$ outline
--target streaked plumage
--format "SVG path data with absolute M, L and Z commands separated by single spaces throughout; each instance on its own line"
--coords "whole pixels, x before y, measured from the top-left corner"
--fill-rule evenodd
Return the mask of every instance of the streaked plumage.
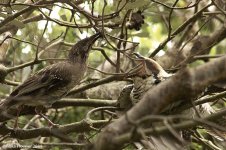
M 133 83 L 132 87 L 126 89 L 131 89 L 130 96 L 130 100 L 132 105 L 134 105 L 138 102 L 140 101 L 147 91 L 155 87 L 159 82 L 163 82 L 172 75 L 165 72 L 163 68 L 153 60 L 142 56 L 138 55 L 138 58 L 141 58 L 141 63 L 143 60 L 143 66 L 142 71 L 138 72 L 137 76 L 133 77 Z M 172 134 L 162 134 L 164 135 L 154 136 L 150 136 L 146 138 L 150 139 L 147 141 L 143 140 L 139 141 L 142 143 L 143 147 L 152 149 L 157 150 L 169 149 L 172 150 L 183 149 L 187 149 L 186 145 L 187 144 L 177 140 Z M 195 107 L 196 108 L 201 116 L 201 117 L 205 117 L 210 114 L 215 112 L 215 110 L 211 107 L 209 103 L 206 103 Z M 162 113 L 167 114 L 172 114 L 171 109 L 176 107 L 177 108 L 181 105 L 183 104 L 179 100 L 179 102 L 171 104 L 171 105 L 164 109 Z M 198 116 L 193 108 L 182 111 L 180 114 L 186 116 L 193 118 Z M 217 135 L 221 135 L 223 134 L 218 131 L 208 127 L 205 127 L 208 133 L 221 140 L 224 140 L 218 136 Z M 178 135 L 180 135 L 181 139 L 185 136 L 183 136 L 184 131 L 177 131 Z M 118 98 L 122 101 L 123 98 L 120 97 Z M 120 96 L 123 95 L 126 97 L 125 94 L 120 94 Z M 135 145 L 139 145 L 140 148 L 140 145 L 136 142 Z M 222 125 L 222 120 L 220 124 L 218 125 Z M 188 134 L 189 138 L 190 138 L 190 133 Z M 223 126 L 226 126 L 226 122 L 225 125 Z
M 48 107 L 52 105 L 56 101 L 60 99 L 67 94 L 67 92 L 77 84 L 79 83 L 83 76 L 86 71 L 87 65 L 87 60 L 89 52 L 91 47 L 97 39 L 101 36 L 100 33 L 98 33 L 90 37 L 84 39 L 76 43 L 71 49 L 69 53 L 68 58 L 66 61 L 61 62 L 48 66 L 41 70 L 36 73 L 30 77 L 20 85 L 12 92 L 8 98 L 1 102 L 0 107 L 0 112 L 7 109 L 11 107 L 23 105 L 34 106 L 41 106 Z
M 169 74 L 156 62 L 152 59 L 144 57 L 141 55 L 137 53 L 133 53 L 139 58 L 140 58 L 143 66 L 142 68 L 137 75 L 138 76 L 133 77 L 133 86 L 134 86 L 130 94 L 130 97 L 133 104 L 137 103 L 143 97 L 144 93 L 145 93 L 159 83 L 165 80 L 171 76 L 171 74 Z

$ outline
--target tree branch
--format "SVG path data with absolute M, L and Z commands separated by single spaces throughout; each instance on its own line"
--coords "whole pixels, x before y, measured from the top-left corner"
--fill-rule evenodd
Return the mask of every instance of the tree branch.
M 161 83 L 147 92 L 143 97 L 140 102 L 127 112 L 127 115 L 130 120 L 136 121 L 142 117 L 152 114 L 157 114 L 161 112 L 164 108 L 173 103 L 180 100 L 184 100 L 190 99 L 198 94 L 207 86 L 215 82 L 226 78 L 226 56 L 215 60 L 198 67 L 194 69 L 186 69 L 178 73 L 174 76 L 166 81 Z M 101 150 L 107 149 L 111 150 L 119 148 L 123 143 L 116 143 L 112 141 L 112 137 L 117 137 L 115 136 L 121 135 L 131 130 L 132 126 L 128 121 L 125 115 L 105 128 L 96 141 L 94 145 L 95 149 Z

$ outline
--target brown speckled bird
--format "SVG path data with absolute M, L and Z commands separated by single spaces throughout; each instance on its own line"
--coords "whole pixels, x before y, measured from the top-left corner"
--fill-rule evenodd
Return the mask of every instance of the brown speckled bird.
M 9 97 L 4 100 L 0 103 L 0 113 L 10 108 L 17 107 L 25 105 L 30 106 L 40 106 L 49 107 L 55 102 L 60 99 L 68 93 L 70 89 L 74 87 L 75 85 L 79 83 L 87 69 L 87 60 L 91 47 L 98 38 L 101 37 L 101 33 L 97 33 L 76 43 L 71 49 L 69 53 L 68 57 L 66 61 L 56 63 L 52 65 L 48 66 L 41 70 L 36 73 L 30 77 L 15 89 L 9 96 Z
M 132 77 L 133 81 L 133 85 L 127 85 L 122 91 L 118 99 L 119 107 L 122 108 L 122 112 L 118 113 L 120 116 L 132 107 L 141 100 L 147 91 L 155 87 L 158 83 L 163 82 L 172 76 L 172 74 L 167 73 L 157 62 L 152 59 L 142 56 L 138 53 L 134 53 L 142 64 L 141 65 L 141 69 L 137 72 L 136 76 Z M 191 133 L 188 132 L 188 135 L 184 135 L 188 130 L 175 130 L 178 135 L 181 139 L 181 141 L 175 138 L 172 134 L 168 134 L 168 133 L 156 136 L 148 136 L 146 141 L 141 139 L 140 143 L 135 143 L 136 148 L 145 149 L 145 148 L 150 149 L 154 149 L 159 150 L 168 149 L 172 150 L 185 149 L 189 141 L 190 141 Z M 196 110 L 201 117 L 205 117 L 215 112 L 215 111 L 208 102 L 207 103 L 196 106 Z M 225 142 L 226 133 L 225 133 L 210 127 L 204 126 L 208 133 L 219 140 Z M 172 109 L 177 109 L 184 105 L 183 101 L 179 101 L 171 104 L 162 111 L 162 115 L 173 115 Z M 193 118 L 195 117 L 198 118 L 196 111 L 192 108 L 180 111 L 180 115 Z M 225 127 L 225 118 L 221 118 L 220 120 L 216 120 L 217 124 Z
M 171 76 L 171 74 L 168 74 L 157 62 L 150 58 L 144 57 L 138 53 L 133 53 L 141 60 L 138 60 L 142 62 L 142 67 L 141 69 L 136 76 L 133 77 L 133 86 L 134 86 L 130 94 L 130 97 L 133 105 L 135 104 L 143 97 L 144 93 L 145 93 L 160 82 L 163 81 Z

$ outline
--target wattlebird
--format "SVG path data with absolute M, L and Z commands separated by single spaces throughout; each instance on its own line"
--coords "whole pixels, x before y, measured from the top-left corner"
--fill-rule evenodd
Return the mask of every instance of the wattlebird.
M 153 88 L 158 84 L 165 81 L 173 75 L 166 72 L 157 62 L 150 58 L 145 57 L 137 53 L 133 53 L 139 58 L 137 60 L 141 66 L 137 73 L 132 76 L 133 84 L 125 86 L 120 95 L 118 99 L 119 106 L 123 111 L 117 114 L 121 115 L 139 102 L 143 97 L 147 91 Z M 146 138 L 150 140 L 141 140 L 140 143 L 135 143 L 136 147 L 138 148 L 159 149 L 157 150 L 168 149 L 173 150 L 182 149 L 186 148 L 188 142 L 186 138 L 190 138 L 191 132 L 187 130 L 182 130 L 177 132 L 178 137 L 176 138 L 171 134 L 164 134 L 156 136 L 149 136 Z M 193 118 L 193 117 L 197 117 L 197 111 L 200 116 L 198 117 L 203 117 L 215 112 L 213 108 L 211 107 L 209 103 L 205 103 L 196 107 L 196 111 L 192 108 L 180 112 L 182 115 Z M 166 115 L 173 114 L 172 110 L 178 108 L 183 105 L 184 105 L 183 101 L 179 101 L 171 104 L 167 107 L 160 113 Z M 212 136 L 216 137 L 217 130 L 214 130 L 205 126 L 204 127 Z M 224 135 L 222 135 L 220 140 L 223 140 Z M 177 139 L 179 136 L 182 139 L 180 140 Z M 218 130 L 218 138 L 220 134 L 221 135 Z
M 80 82 L 87 68 L 87 59 L 91 48 L 95 41 L 100 37 L 101 37 L 101 33 L 97 33 L 79 41 L 72 47 L 69 53 L 68 58 L 64 61 L 56 63 L 52 65 L 46 67 L 31 76 L 14 90 L 5 100 L 1 101 L 0 106 L 0 113 L 10 108 L 18 108 L 23 105 L 30 106 L 35 106 L 35 107 L 39 106 L 48 108 L 55 102 L 60 99 L 68 93 L 70 89 L 71 89 Z
M 171 74 L 168 74 L 157 62 L 152 59 L 145 57 L 144 57 L 138 53 L 134 53 L 134 55 L 136 55 L 138 59 L 138 60 L 136 61 L 141 62 L 142 66 L 140 70 L 137 74 L 137 75 L 132 78 L 133 80 L 134 86 L 131 92 L 130 97 L 133 104 L 133 105 L 139 101 L 141 99 L 145 92 L 146 92 L 152 88 L 152 87 L 165 80 L 171 76 Z
M 125 86 L 121 92 L 118 99 L 118 103 L 119 107 L 125 109 L 123 110 L 128 110 L 130 107 L 134 105 L 141 100 L 145 93 L 149 90 L 155 86 L 159 83 L 165 80 L 171 76 L 173 75 L 167 73 L 157 62 L 152 59 L 148 58 L 143 56 L 138 53 L 132 53 L 138 58 L 134 60 L 137 61 L 139 65 L 136 67 L 137 72 L 136 72 L 131 75 L 133 82 L 133 84 Z

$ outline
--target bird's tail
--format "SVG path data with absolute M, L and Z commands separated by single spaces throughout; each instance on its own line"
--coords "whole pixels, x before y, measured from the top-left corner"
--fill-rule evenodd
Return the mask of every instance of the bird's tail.
M 7 100 L 6 99 L 2 99 L 0 102 L 0 113 L 5 110 L 6 106 L 7 108 L 6 102 Z
M 4 117 L 7 113 L 7 111 L 11 106 L 11 100 L 8 98 L 4 99 L 3 98 L 0 102 L 0 115 L 4 115 Z
M 173 136 L 169 134 L 165 134 L 163 135 L 153 136 L 149 136 L 146 140 L 142 140 L 138 143 L 135 143 L 135 145 L 137 148 L 144 149 L 161 150 L 185 150 L 188 145 L 188 143 L 184 141 L 185 142 L 181 142 L 179 141 Z

